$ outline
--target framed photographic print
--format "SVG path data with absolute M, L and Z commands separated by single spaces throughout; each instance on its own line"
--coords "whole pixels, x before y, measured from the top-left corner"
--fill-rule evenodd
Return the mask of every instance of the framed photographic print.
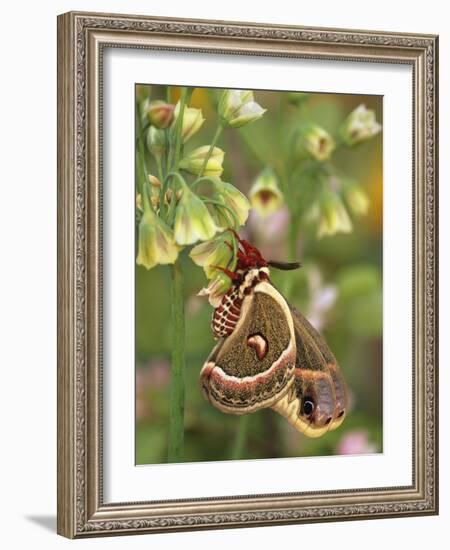
M 58 19 L 58 533 L 74 537 L 436 514 L 438 510 L 437 325 L 437 36 L 70 12 Z

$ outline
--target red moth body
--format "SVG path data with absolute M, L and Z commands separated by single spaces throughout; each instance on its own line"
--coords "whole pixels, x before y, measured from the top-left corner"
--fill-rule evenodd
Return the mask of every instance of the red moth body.
M 212 331 L 216 339 L 227 337 L 232 333 L 240 317 L 242 304 L 244 297 L 250 293 L 256 284 L 264 280 L 269 280 L 269 275 L 268 262 L 263 258 L 258 250 L 233 231 L 243 250 L 238 250 L 237 255 L 238 261 L 235 272 L 231 272 L 226 269 L 221 269 L 233 280 L 233 285 L 223 297 L 221 303 L 214 311 L 211 324 Z

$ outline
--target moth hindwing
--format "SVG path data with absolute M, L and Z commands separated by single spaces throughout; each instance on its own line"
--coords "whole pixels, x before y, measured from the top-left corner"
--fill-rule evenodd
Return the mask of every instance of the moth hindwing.
M 245 414 L 273 405 L 284 396 L 295 382 L 296 342 L 293 318 L 287 303 L 281 294 L 266 280 L 259 280 L 257 269 L 254 274 L 246 278 L 248 286 L 244 286 L 239 319 L 230 335 L 220 341 L 207 360 L 200 375 L 202 389 L 205 396 L 214 406 L 224 412 L 234 414 Z
M 344 419 L 348 405 L 347 390 L 346 385 L 336 360 L 323 338 L 302 314 L 291 306 L 291 311 L 294 324 L 296 343 L 296 357 L 295 382 L 287 393 L 271 407 L 283 416 L 299 431 L 310 437 L 318 437 L 330 430 L 334 430 L 341 425 Z

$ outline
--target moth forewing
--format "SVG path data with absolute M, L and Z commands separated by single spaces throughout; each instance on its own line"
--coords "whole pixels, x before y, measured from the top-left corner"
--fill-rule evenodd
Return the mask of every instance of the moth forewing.
M 323 338 L 301 313 L 287 303 L 283 296 L 269 281 L 269 270 L 258 252 L 243 240 L 247 256 L 242 252 L 242 265 L 252 263 L 254 258 L 264 264 L 260 267 L 242 268 L 238 272 L 239 282 L 227 292 L 213 314 L 212 329 L 216 338 L 221 338 L 203 366 L 200 376 L 202 391 L 206 399 L 222 412 L 240 415 L 254 412 L 260 409 L 270 407 L 286 418 L 291 425 L 300 432 L 310 437 L 318 437 L 336 428 L 343 422 L 347 408 L 347 393 L 346 386 L 336 361 Z M 282 264 L 284 268 L 298 268 L 296 264 Z
M 243 299 L 239 320 L 232 333 L 215 347 L 202 369 L 200 376 L 202 390 L 207 399 L 221 411 L 233 414 L 244 414 L 253 412 L 262 408 L 270 407 L 286 393 L 294 382 L 294 375 L 296 359 L 296 344 L 294 324 L 288 304 L 281 294 L 266 280 L 255 283 Z

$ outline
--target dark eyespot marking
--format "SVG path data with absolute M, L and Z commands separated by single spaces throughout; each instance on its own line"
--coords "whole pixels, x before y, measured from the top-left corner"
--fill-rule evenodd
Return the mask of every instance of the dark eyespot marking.
M 313 412 L 315 407 L 313 402 L 310 400 L 308 399 L 304 401 L 303 406 L 303 412 L 306 416 L 310 416 Z

